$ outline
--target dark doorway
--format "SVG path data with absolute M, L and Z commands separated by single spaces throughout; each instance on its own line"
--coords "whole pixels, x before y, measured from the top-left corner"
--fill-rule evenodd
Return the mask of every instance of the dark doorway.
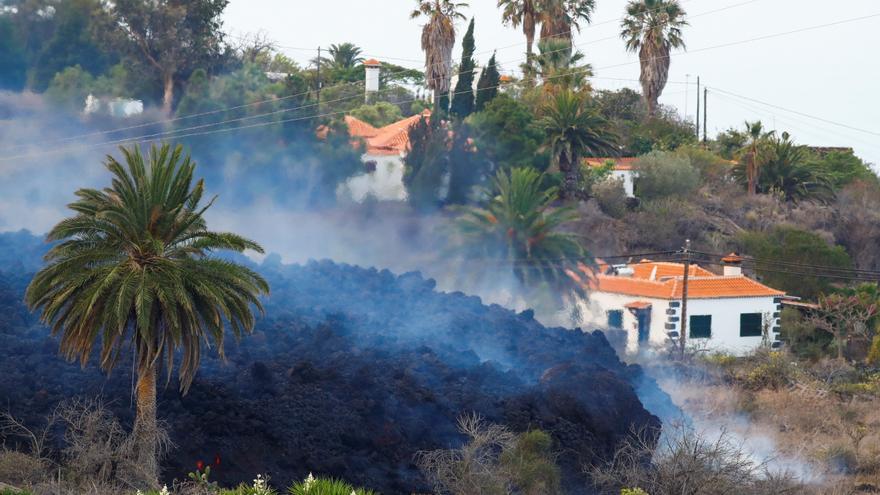
M 650 335 L 651 313 L 651 308 L 637 309 L 635 315 L 637 319 L 638 329 L 638 342 L 640 343 L 648 342 Z

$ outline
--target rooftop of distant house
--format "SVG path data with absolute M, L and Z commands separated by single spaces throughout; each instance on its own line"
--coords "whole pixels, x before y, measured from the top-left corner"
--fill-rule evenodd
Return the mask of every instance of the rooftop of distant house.
M 592 268 L 580 263 L 577 271 L 570 271 L 569 276 L 589 290 L 656 299 L 676 300 L 682 298 L 684 273 L 684 264 L 673 262 L 659 262 L 645 259 L 638 262 L 619 265 L 610 265 L 600 260 L 597 267 Z M 746 298 L 744 297 L 783 297 L 785 293 L 769 287 L 742 274 L 730 275 L 718 275 L 696 264 L 691 264 L 688 273 L 688 299 Z
M 344 118 L 349 130 L 350 135 L 354 138 L 362 138 L 366 144 L 366 154 L 371 155 L 398 155 L 405 154 L 409 149 L 409 129 L 424 117 L 430 117 L 431 111 L 426 109 L 421 113 L 403 119 L 380 128 L 375 127 L 355 117 L 348 115 Z
M 593 167 L 597 167 L 605 165 L 609 161 L 614 163 L 613 170 L 622 171 L 628 171 L 633 170 L 633 166 L 638 157 L 590 157 L 583 160 L 586 165 Z

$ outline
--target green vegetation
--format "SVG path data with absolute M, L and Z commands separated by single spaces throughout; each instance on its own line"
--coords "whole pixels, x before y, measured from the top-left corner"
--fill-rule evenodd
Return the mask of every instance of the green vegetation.
M 204 189 L 203 181 L 194 182 L 195 163 L 179 147 L 161 146 L 144 157 L 138 147 L 123 149 L 124 164 L 109 156 L 105 165 L 114 177 L 112 187 L 104 190 L 84 189 L 77 191 L 78 200 L 68 206 L 77 214 L 58 223 L 46 237 L 57 243 L 46 256 L 47 265 L 34 276 L 25 296 L 30 307 L 42 310 L 41 320 L 61 336 L 61 352 L 66 358 L 86 364 L 100 340 L 100 362 L 105 371 L 115 367 L 121 347 L 130 344 L 135 351 L 137 412 L 134 429 L 139 461 L 145 466 L 147 487 L 155 483 L 158 474 L 157 457 L 159 450 L 156 411 L 156 374 L 160 363 L 164 363 L 170 381 L 177 351 L 183 352 L 178 369 L 181 390 L 186 392 L 198 368 L 202 341 L 211 339 L 222 356 L 226 328 L 237 338 L 254 328 L 254 316 L 250 307 L 262 308 L 257 296 L 268 293 L 268 284 L 252 270 L 211 256 L 217 250 L 243 251 L 247 248 L 262 252 L 259 244 L 234 234 L 208 231 L 203 215 L 213 202 L 200 206 Z

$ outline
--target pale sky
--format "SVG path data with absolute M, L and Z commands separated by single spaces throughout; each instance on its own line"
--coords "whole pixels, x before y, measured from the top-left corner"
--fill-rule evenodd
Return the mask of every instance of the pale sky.
M 759 118 L 769 127 L 789 131 L 799 143 L 820 146 L 852 146 L 862 158 L 880 165 L 880 97 L 876 94 L 880 79 L 880 58 L 873 50 L 880 48 L 880 16 L 723 47 L 717 46 L 880 13 L 880 2 L 873 0 L 682 0 L 682 7 L 689 13 L 690 25 L 683 31 L 688 51 L 673 54 L 669 81 L 661 100 L 694 118 L 696 107 L 696 75 L 709 87 L 709 134 Z M 231 0 L 225 14 L 225 29 L 235 36 L 262 31 L 281 46 L 281 51 L 303 64 L 315 56 L 316 47 L 349 41 L 361 46 L 367 56 L 414 68 L 424 67 L 419 42 L 421 22 L 408 17 L 417 0 Z M 592 25 L 584 26 L 574 41 L 595 69 L 594 88 L 638 87 L 638 56 L 626 52 L 618 34 L 626 0 L 598 0 Z M 521 31 L 502 24 L 495 0 L 472 0 L 465 14 L 476 18 L 475 36 L 478 63 L 485 63 L 495 48 L 501 68 L 514 71 L 524 59 L 525 41 Z M 788 109 L 782 110 L 723 94 L 722 90 Z M 786 111 L 792 110 L 866 131 L 853 130 Z M 463 21 L 458 27 L 459 40 L 466 26 Z M 453 58 L 460 58 L 460 47 L 457 42 Z

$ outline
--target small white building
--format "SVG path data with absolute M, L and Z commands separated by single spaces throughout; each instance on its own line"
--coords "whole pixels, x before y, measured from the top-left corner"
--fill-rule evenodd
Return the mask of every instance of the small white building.
M 634 183 L 636 174 L 633 165 L 637 157 L 631 157 L 616 158 L 606 157 L 600 157 L 598 158 L 588 158 L 584 159 L 584 163 L 588 166 L 593 167 L 600 167 L 609 162 L 614 163 L 609 180 L 620 180 L 622 184 L 627 197 L 631 198 L 635 197 L 634 190 Z
M 644 261 L 616 266 L 600 263 L 597 273 L 582 265 L 580 273 L 570 274 L 590 291 L 585 313 L 592 315 L 592 322 L 601 327 L 622 329 L 627 335 L 626 353 L 634 354 L 647 349 L 669 348 L 671 338 L 677 343 L 680 337 L 682 310 L 684 265 L 680 263 Z M 691 264 L 688 279 L 687 304 L 687 345 L 692 348 L 726 352 L 738 355 L 745 354 L 765 344 L 777 347 L 782 344 L 779 340 L 781 302 L 785 295 L 782 291 L 773 289 L 742 274 L 740 257 L 732 253 L 724 258 L 724 271 L 722 275 L 715 274 L 696 264 Z

